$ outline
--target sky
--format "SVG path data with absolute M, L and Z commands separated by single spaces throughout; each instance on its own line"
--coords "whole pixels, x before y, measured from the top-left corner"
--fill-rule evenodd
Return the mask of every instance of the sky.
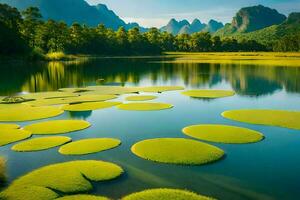
M 186 19 L 190 21 L 197 18 L 206 23 L 211 19 L 214 19 L 226 23 L 230 22 L 232 18 L 239 9 L 243 7 L 251 6 L 260 4 L 266 6 L 277 9 L 279 12 L 287 15 L 292 12 L 300 12 L 300 0 L 85 0 L 92 5 L 100 3 L 105 4 L 126 22 L 136 22 L 145 27 L 160 27 L 166 25 L 171 18 L 174 18 L 178 20 Z

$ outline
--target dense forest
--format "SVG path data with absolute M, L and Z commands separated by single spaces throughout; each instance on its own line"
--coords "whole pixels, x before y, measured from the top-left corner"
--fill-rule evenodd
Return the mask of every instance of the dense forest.
M 138 28 L 133 28 L 127 31 L 122 27 L 115 31 L 100 24 L 96 27 L 89 27 L 78 23 L 74 23 L 70 26 L 63 22 L 59 22 L 52 20 L 43 21 L 42 16 L 38 8 L 30 7 L 21 12 L 16 9 L 5 4 L 0 4 L 0 54 L 9 56 L 14 55 L 27 55 L 33 58 L 51 52 L 64 52 L 68 54 L 82 54 L 105 55 L 155 55 L 167 51 L 201 52 L 214 51 L 271 51 L 272 47 L 265 46 L 253 40 L 243 40 L 239 41 L 231 38 L 221 38 L 218 36 L 213 36 L 207 32 L 202 32 L 191 34 L 180 34 L 175 36 L 169 33 L 160 31 L 156 28 L 151 28 L 146 33 L 141 33 Z M 277 45 L 285 45 L 291 41 L 284 37 Z M 281 50 L 289 50 L 283 48 Z

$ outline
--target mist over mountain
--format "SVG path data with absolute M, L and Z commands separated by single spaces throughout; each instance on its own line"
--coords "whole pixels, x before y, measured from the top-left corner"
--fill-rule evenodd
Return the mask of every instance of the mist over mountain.
M 198 19 L 192 20 L 194 21 L 190 24 L 187 20 L 178 21 L 174 19 L 171 19 L 168 24 L 160 29 L 161 31 L 165 31 L 174 35 L 183 34 L 192 34 L 198 32 L 205 31 L 213 33 L 223 27 L 223 24 L 214 20 L 210 20 L 208 24 L 203 23 Z
M 99 4 L 95 6 L 91 6 L 84 0 L 0 0 L 0 3 L 5 3 L 11 6 L 18 8 L 19 10 L 23 10 L 31 6 L 38 7 L 40 10 L 45 20 L 51 19 L 59 21 L 65 21 L 69 25 L 75 22 L 77 22 L 81 24 L 85 24 L 91 26 L 96 26 L 99 24 L 103 24 L 107 27 L 115 30 L 122 26 L 127 29 L 140 26 L 136 23 L 127 24 L 118 16 L 104 4 Z M 142 27 L 141 30 L 145 30 Z

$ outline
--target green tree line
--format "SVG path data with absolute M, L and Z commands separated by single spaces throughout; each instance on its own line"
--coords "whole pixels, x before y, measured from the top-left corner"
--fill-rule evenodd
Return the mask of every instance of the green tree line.
M 101 24 L 96 27 L 89 27 L 78 23 L 74 23 L 70 26 L 63 22 L 59 22 L 52 20 L 44 21 L 38 8 L 30 7 L 22 12 L 5 4 L 0 4 L 0 54 L 5 55 L 30 54 L 45 54 L 49 52 L 64 52 L 68 54 L 84 54 L 107 55 L 150 55 L 159 54 L 165 51 L 205 52 L 208 51 L 264 51 L 269 48 L 253 40 L 245 40 L 239 41 L 229 38 L 222 39 L 217 36 L 214 37 L 207 32 L 196 33 L 191 35 L 187 34 L 183 34 L 175 36 L 166 32 L 161 32 L 156 28 L 152 28 L 144 33 L 140 32 L 139 28 L 134 28 L 127 31 L 122 27 L 115 31 L 106 27 Z

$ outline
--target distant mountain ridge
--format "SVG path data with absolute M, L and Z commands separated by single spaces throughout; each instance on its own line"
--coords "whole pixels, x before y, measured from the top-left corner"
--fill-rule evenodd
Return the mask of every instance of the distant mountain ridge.
M 173 18 L 169 22 L 166 26 L 164 26 L 159 30 L 164 31 L 165 31 L 174 35 L 183 34 L 192 34 L 197 32 L 206 31 L 212 33 L 216 32 L 218 30 L 223 27 L 223 24 L 214 20 L 210 20 L 208 24 L 203 23 L 198 19 L 194 19 L 192 23 L 190 23 L 186 20 L 178 21 Z
M 77 22 L 81 24 L 85 24 L 91 26 L 96 26 L 99 24 L 103 24 L 107 27 L 115 30 L 122 26 L 127 29 L 137 27 L 144 31 L 145 29 L 141 27 L 136 23 L 131 23 L 127 24 L 118 16 L 104 4 L 99 4 L 95 6 L 90 5 L 84 0 L 0 0 L 0 3 L 5 3 L 11 6 L 18 8 L 19 10 L 23 10 L 31 6 L 38 7 L 43 15 L 44 19 L 51 19 L 59 21 L 65 21 L 69 25 L 75 22 Z

